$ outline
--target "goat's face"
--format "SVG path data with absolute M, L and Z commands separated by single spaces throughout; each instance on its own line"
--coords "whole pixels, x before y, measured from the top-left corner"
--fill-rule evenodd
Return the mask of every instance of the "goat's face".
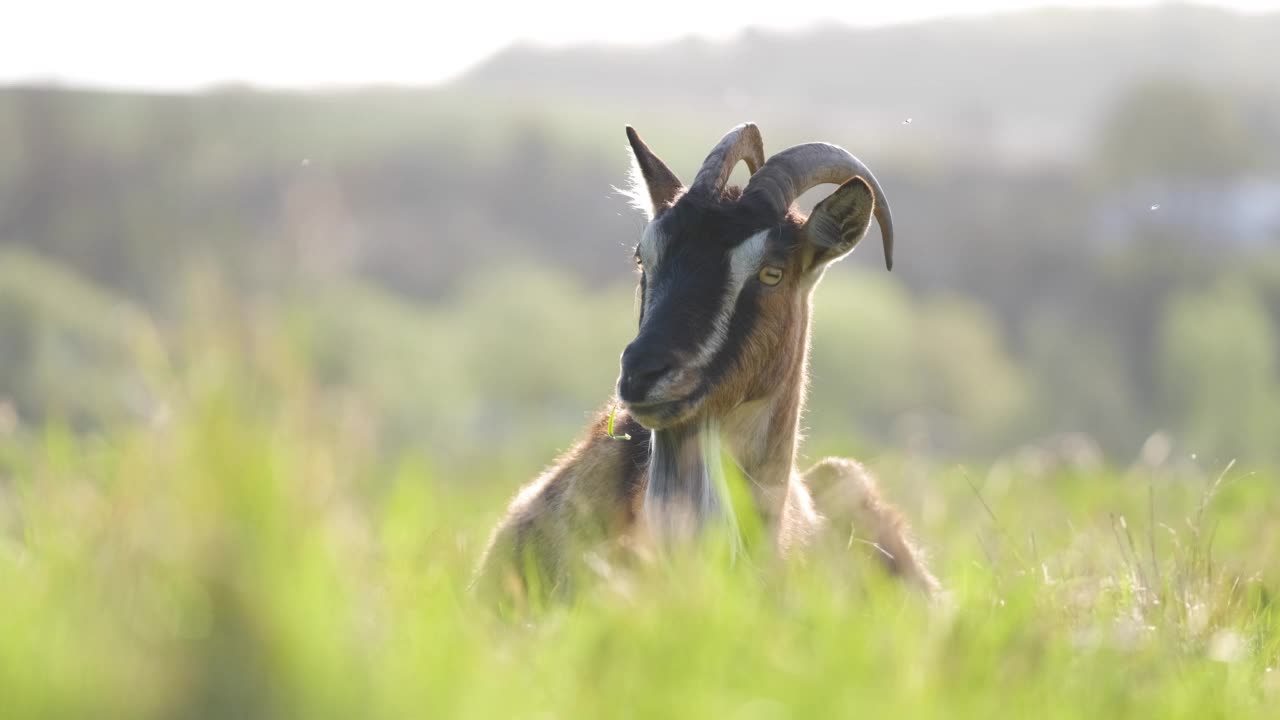
M 827 265 L 850 251 L 868 230 L 876 203 L 872 186 L 851 172 L 839 178 L 840 188 L 819 204 L 807 219 L 789 210 L 801 181 L 795 179 L 796 150 L 813 146 L 798 146 L 764 163 L 757 130 L 748 124 L 735 129 L 717 146 L 687 192 L 631 130 L 629 134 L 652 217 L 635 249 L 640 310 L 638 334 L 622 353 L 617 395 L 639 422 L 652 429 L 664 429 L 723 414 L 740 404 L 771 395 L 783 385 L 799 382 L 807 339 L 809 294 Z M 734 165 L 741 158 L 757 173 L 744 191 L 723 185 Z

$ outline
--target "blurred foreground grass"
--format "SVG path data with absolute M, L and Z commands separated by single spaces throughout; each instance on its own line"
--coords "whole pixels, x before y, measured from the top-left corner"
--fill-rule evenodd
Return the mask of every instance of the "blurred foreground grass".
M 474 561 L 509 492 L 538 469 L 442 477 L 425 457 L 389 459 L 371 451 L 361 425 L 324 402 L 284 353 L 195 338 L 192 346 L 209 348 L 177 363 L 156 349 L 142 367 L 166 411 L 151 422 L 81 432 L 0 424 L 0 717 L 674 717 L 803 718 L 892 713 L 900 717 L 1271 717 L 1280 699 L 1280 619 L 1273 598 L 1280 581 L 1277 477 L 1242 467 L 1204 468 L 1151 451 L 1145 462 L 1123 471 L 1073 471 L 1011 462 L 986 470 L 931 465 L 926 460 L 888 456 L 874 462 L 888 491 L 913 519 L 953 597 L 947 607 L 933 610 L 868 572 L 852 557 L 823 557 L 780 576 L 707 556 L 601 582 L 575 603 L 517 624 L 500 621 L 472 604 L 465 590 Z

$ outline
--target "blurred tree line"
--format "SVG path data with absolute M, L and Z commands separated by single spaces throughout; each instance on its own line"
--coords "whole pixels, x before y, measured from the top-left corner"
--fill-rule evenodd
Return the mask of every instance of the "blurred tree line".
M 508 101 L 466 88 L 271 95 L 236 88 L 179 97 L 25 87 L 0 90 L 0 403 L 28 425 L 57 419 L 88 431 L 110 422 L 155 422 L 165 398 L 148 380 L 147 359 L 164 347 L 171 363 L 198 351 L 189 330 L 209 320 L 194 299 L 212 282 L 229 313 L 292 347 L 299 372 L 318 383 L 327 412 L 351 413 L 387 448 L 418 448 L 443 462 L 494 461 L 496 443 L 514 463 L 566 446 L 588 411 L 605 402 L 635 318 L 628 255 L 643 223 L 610 188 L 626 178 L 620 114 L 585 102 Z M 898 125 L 868 138 L 827 136 L 868 159 L 891 195 L 898 223 L 900 268 L 886 276 L 866 249 L 834 269 L 818 292 L 809 430 L 817 449 L 869 451 L 889 445 L 949 456 L 985 456 L 1079 432 L 1115 460 L 1129 461 L 1153 431 L 1170 431 L 1183 451 L 1215 463 L 1280 461 L 1280 144 L 1280 95 L 1275 88 L 1227 87 L 1157 74 L 1123 86 L 1089 116 L 1087 136 L 1057 158 L 1028 158 L 958 145 L 922 147 Z M 680 125 L 657 119 L 649 142 L 688 178 L 721 131 L 742 119 L 733 99 Z M 763 124 L 768 150 L 811 138 L 796 117 L 774 134 Z

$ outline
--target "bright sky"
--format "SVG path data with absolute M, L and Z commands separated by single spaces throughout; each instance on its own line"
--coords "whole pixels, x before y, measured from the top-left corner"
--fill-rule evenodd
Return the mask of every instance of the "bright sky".
M 416 84 L 437 82 L 457 74 L 502 47 L 519 40 L 551 45 L 586 43 L 645 43 L 692 35 L 722 38 L 750 26 L 772 29 L 795 29 L 832 21 L 848 25 L 883 25 L 943 16 L 1023 9 L 1046 4 L 1061 6 L 1126 6 L 1154 4 L 1149 0 L 974 0 L 967 2 L 952 0 L 742 0 L 728 4 L 697 0 L 419 0 L 412 2 L 393 0 L 222 0 L 197 3 L 178 0 L 11 0 L 0 14 L 0 83 L 32 79 L 138 88 L 177 89 L 232 81 L 271 86 L 321 86 L 377 83 Z M 1280 0 L 1207 0 L 1211 4 L 1252 12 L 1280 9 Z

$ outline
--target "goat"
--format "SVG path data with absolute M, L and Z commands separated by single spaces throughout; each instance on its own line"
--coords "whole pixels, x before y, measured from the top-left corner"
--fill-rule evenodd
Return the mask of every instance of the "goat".
M 735 126 L 711 151 L 688 189 L 630 126 L 625 129 L 633 156 L 633 198 L 650 218 L 634 251 L 639 275 L 639 332 L 622 353 L 615 397 L 594 419 L 583 439 L 517 495 L 489 540 L 472 586 L 508 598 L 527 594 L 566 595 L 589 549 L 639 543 L 667 547 L 718 520 L 733 520 L 719 463 L 723 447 L 746 479 L 766 536 L 780 557 L 792 556 L 819 541 L 823 533 L 845 541 L 855 532 L 892 573 L 931 596 L 939 589 L 898 512 L 880 497 L 874 478 L 856 461 L 829 457 L 801 474 L 794 465 L 806 385 L 812 292 L 829 264 L 846 256 L 867 233 L 873 215 L 880 225 L 886 264 L 892 270 L 893 220 L 882 188 L 868 168 L 845 149 L 821 142 L 796 145 L 765 160 L 761 135 L 753 123 Z M 803 192 L 824 182 L 839 186 L 806 217 L 791 206 Z M 744 188 L 726 186 L 733 168 L 744 160 L 752 176 Z

